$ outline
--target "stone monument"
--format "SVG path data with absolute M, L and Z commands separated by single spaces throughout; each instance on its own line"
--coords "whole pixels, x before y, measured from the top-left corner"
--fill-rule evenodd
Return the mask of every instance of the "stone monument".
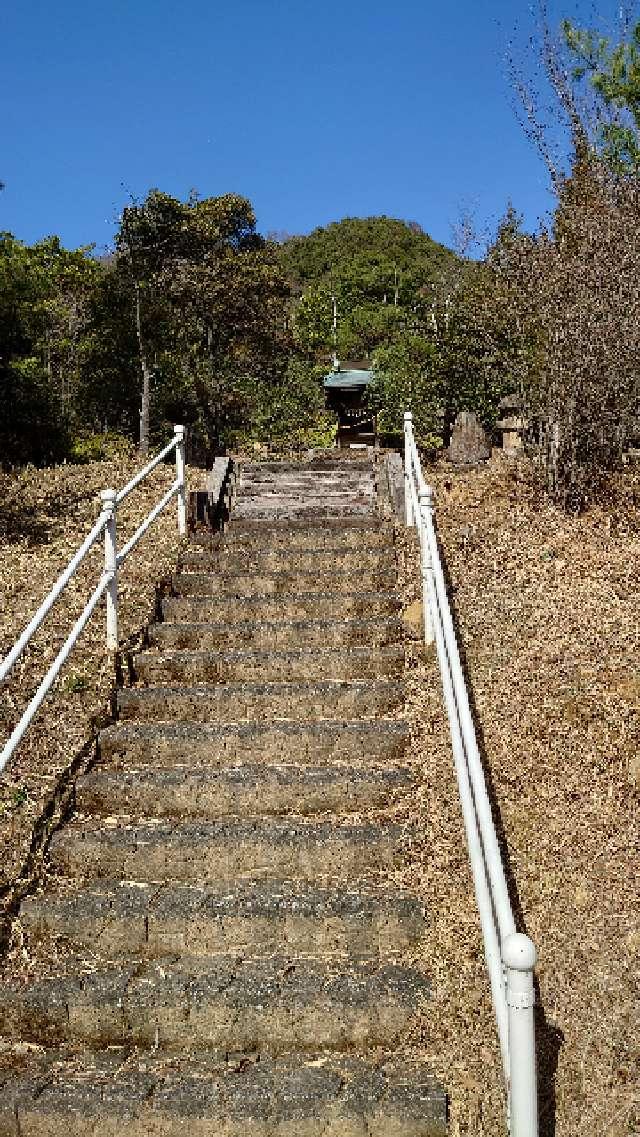
M 474 466 L 489 459 L 491 452 L 488 436 L 474 413 L 467 411 L 463 411 L 458 414 L 454 424 L 448 449 L 448 458 L 455 466 Z

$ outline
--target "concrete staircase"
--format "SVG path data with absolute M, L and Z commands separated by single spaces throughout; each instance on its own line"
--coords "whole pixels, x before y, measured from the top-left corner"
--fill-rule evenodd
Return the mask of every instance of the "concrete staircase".
M 160 622 L 150 629 L 149 647 L 135 658 L 137 683 L 118 694 L 118 722 L 101 733 L 98 762 L 78 786 L 75 815 L 51 843 L 49 876 L 41 893 L 24 903 L 20 915 L 32 959 L 29 981 L 6 980 L 0 990 L 0 1032 L 5 1040 L 5 1071 L 0 1080 L 0 1137 L 175 1137 L 188 1131 L 196 1137 L 429 1137 L 445 1133 L 446 1098 L 424 1065 L 411 1031 L 430 994 L 419 947 L 425 916 L 418 899 L 393 885 L 393 872 L 405 861 L 412 834 L 402 819 L 402 801 L 416 789 L 402 710 L 404 657 L 392 529 L 379 515 L 370 458 L 244 466 L 227 535 L 194 539 L 184 553 Z

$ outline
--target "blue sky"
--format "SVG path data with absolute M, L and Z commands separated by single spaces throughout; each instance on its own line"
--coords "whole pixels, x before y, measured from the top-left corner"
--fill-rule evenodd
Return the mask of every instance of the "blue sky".
M 205 197 L 234 190 L 251 198 L 261 231 L 303 232 L 346 215 L 384 214 L 418 221 L 437 239 L 448 243 L 461 210 L 473 210 L 480 225 L 494 223 L 511 199 L 531 228 L 551 205 L 546 172 L 516 121 L 504 60 L 507 39 L 513 34 L 525 46 L 531 22 L 528 6 L 506 0 L 435 2 L 431 0 L 151 0 L 5 0 L 0 6 L 0 178 L 7 184 L 0 196 L 0 226 L 29 243 L 55 231 L 67 245 L 109 245 L 118 213 L 130 193 L 141 198 L 153 185 L 182 198 L 194 187 Z M 550 4 L 551 16 L 576 15 L 575 2 Z

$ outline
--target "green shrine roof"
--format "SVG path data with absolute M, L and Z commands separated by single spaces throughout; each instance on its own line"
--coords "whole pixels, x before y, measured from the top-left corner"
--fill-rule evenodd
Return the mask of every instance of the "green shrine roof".
M 369 385 L 373 379 L 373 372 L 369 370 L 353 369 L 349 370 L 332 371 L 324 378 L 324 389 L 352 389 Z

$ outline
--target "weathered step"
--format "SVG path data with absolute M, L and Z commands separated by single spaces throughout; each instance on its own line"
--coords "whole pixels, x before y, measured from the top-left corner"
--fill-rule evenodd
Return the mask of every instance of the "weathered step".
M 362 645 L 373 647 L 386 646 L 405 639 L 405 625 L 395 617 L 381 619 L 345 620 L 340 621 L 319 619 L 303 620 L 229 622 L 177 623 L 166 622 L 152 625 L 149 629 L 149 639 L 151 646 L 166 650 L 190 649 L 194 650 L 259 649 L 283 650 L 288 649 L 339 648 Z
M 237 485 L 234 502 L 263 501 L 267 502 L 274 499 L 290 502 L 303 501 L 319 505 L 329 501 L 347 502 L 354 499 L 372 499 L 375 495 L 375 481 L 369 476 L 348 479 L 337 478 L 310 478 L 306 480 L 279 479 L 268 482 L 242 481 Z
M 95 819 L 76 819 L 53 839 L 51 847 L 52 864 L 63 875 L 79 879 L 116 878 L 132 881 L 170 881 L 201 884 L 236 880 L 241 876 L 256 878 L 297 878 L 309 880 L 324 876 L 349 880 L 362 871 L 388 871 L 404 860 L 407 828 L 379 819 L 367 822 L 291 818 L 222 819 L 210 822 L 173 822 L 156 820 L 129 824 L 115 817 L 97 825 Z
M 373 462 L 370 454 L 344 451 L 341 455 L 321 456 L 301 462 L 282 460 L 259 462 L 244 462 L 239 464 L 238 471 L 240 480 L 246 476 L 270 478 L 274 475 L 311 473 L 327 471 L 343 471 L 347 474 L 350 469 L 373 471 Z
M 269 573 L 264 572 L 236 573 L 230 570 L 215 572 L 178 572 L 173 579 L 174 591 L 180 595 L 214 595 L 225 594 L 233 596 L 286 595 L 293 593 L 307 593 L 314 590 L 323 593 L 336 594 L 360 591 L 391 591 L 397 586 L 397 576 L 395 566 L 363 566 L 358 570 L 329 572 L 313 570 Z
M 392 528 L 377 522 L 372 525 L 347 526 L 341 524 L 338 529 L 327 521 L 320 525 L 283 523 L 274 528 L 263 522 L 259 530 L 231 524 L 218 543 L 229 551 L 270 548 L 306 550 L 311 547 L 316 549 L 329 548 L 364 551 L 393 547 L 394 537 Z M 192 543 L 206 543 L 206 535 L 198 533 L 194 535 Z M 210 536 L 207 543 L 211 544 L 213 540 Z
M 447 1098 L 427 1069 L 395 1052 L 386 1060 L 379 1055 L 369 1062 L 352 1056 L 311 1054 L 273 1060 L 265 1056 L 223 1062 L 201 1053 L 197 1060 L 173 1059 L 170 1065 L 147 1054 L 139 1057 L 116 1050 L 84 1054 L 84 1062 L 66 1067 L 59 1061 L 34 1073 L 0 1076 L 0 1134 L 4 1137 L 175 1137 L 255 1137 L 446 1137 Z
M 375 496 L 357 497 L 349 495 L 327 495 L 317 500 L 305 500 L 298 497 L 286 497 L 276 494 L 274 502 L 266 502 L 264 498 L 248 499 L 234 499 L 231 517 L 235 520 L 264 520 L 316 518 L 352 516 L 365 516 L 370 517 L 375 514 Z
M 331 486 L 311 485 L 306 486 L 286 484 L 280 485 L 253 484 L 241 487 L 234 497 L 232 507 L 233 514 L 238 504 L 271 507 L 303 503 L 314 508 L 325 508 L 330 505 L 348 505 L 355 502 L 368 504 L 371 509 L 375 508 L 376 492 L 374 483 L 361 481 L 347 486 L 339 485 Z
M 239 573 L 310 572 L 335 573 L 355 572 L 363 569 L 374 571 L 379 568 L 395 569 L 395 555 L 393 546 L 364 549 L 346 549 L 342 547 L 324 547 L 316 548 L 310 545 L 305 548 L 292 549 L 285 546 L 258 548 L 237 548 L 233 550 L 209 551 L 201 546 L 190 545 L 181 553 L 180 564 L 203 571 L 228 573 L 230 569 Z
M 254 473 L 243 473 L 237 481 L 236 492 L 241 493 L 282 492 L 294 494 L 303 494 L 311 492 L 343 492 L 355 488 L 373 489 L 375 482 L 375 475 L 371 469 L 350 467 L 344 470 L 304 470 L 296 472 L 276 473 L 259 476 Z
M 384 808 L 411 790 L 416 779 L 410 769 L 403 767 L 389 769 L 371 764 L 363 767 L 278 765 L 263 764 L 227 765 L 219 769 L 189 765 L 158 769 L 154 765 L 125 770 L 109 771 L 95 770 L 79 780 L 76 791 L 76 807 L 82 814 L 123 815 L 138 817 L 212 819 L 229 815 L 252 817 L 271 815 L 328 813 L 332 812 L 345 814 Z
M 164 683 L 232 683 L 261 681 L 321 680 L 353 680 L 402 675 L 405 664 L 405 652 L 402 643 L 378 647 L 355 647 L 330 650 L 246 651 L 228 652 L 191 650 L 183 651 L 149 651 L 135 654 L 134 665 L 138 679 L 149 684 Z
M 394 592 L 357 592 L 340 594 L 313 592 L 265 596 L 231 597 L 225 594 L 207 597 L 174 597 L 163 600 L 162 609 L 165 620 L 194 622 L 237 623 L 320 619 L 331 621 L 381 619 L 399 613 L 402 608 L 402 599 Z
M 330 479 L 345 479 L 357 477 L 368 477 L 373 478 L 375 474 L 374 464 L 367 460 L 359 462 L 309 465 L 302 463 L 297 465 L 281 466 L 268 469 L 262 464 L 241 464 L 238 469 L 238 480 L 241 485 L 246 480 L 264 481 Z
M 333 540 L 337 534 L 344 534 L 348 530 L 355 529 L 361 532 L 381 531 L 393 533 L 393 525 L 378 515 L 371 516 L 353 516 L 329 518 L 293 518 L 276 521 L 252 520 L 235 520 L 231 519 L 224 536 L 256 535 L 267 532 L 289 534 L 325 531 Z
M 0 1033 L 9 1039 L 53 1045 L 71 1041 L 103 1046 L 124 1044 L 172 1050 L 203 1045 L 218 1052 L 252 1049 L 276 1056 L 290 1051 L 345 1050 L 352 1047 L 393 1046 L 411 1026 L 417 1011 L 430 995 L 426 976 L 412 968 L 361 962 L 340 968 L 308 959 L 292 962 L 288 957 L 254 961 L 223 957 L 208 959 L 185 957 L 175 964 L 166 961 L 115 965 L 68 976 L 45 978 L 27 985 L 0 984 Z
M 407 723 L 381 719 L 372 721 L 340 722 L 259 722 L 205 724 L 120 722 L 100 732 L 99 747 L 101 760 L 119 768 L 145 764 L 152 754 L 155 767 L 184 762 L 203 765 L 245 761 L 273 761 L 321 764 L 328 762 L 366 763 L 379 761 L 396 762 L 402 759 L 408 742 L 409 730 Z
M 289 504 L 297 502 L 321 508 L 330 504 L 348 504 L 354 501 L 365 501 L 374 506 L 376 495 L 375 485 L 372 480 L 354 480 L 348 484 L 332 483 L 275 483 L 252 483 L 244 484 L 239 487 L 233 500 L 233 513 L 237 504 L 275 505 L 285 503 Z
M 402 683 L 390 680 L 369 680 L 360 682 L 319 681 L 302 683 L 258 683 L 203 685 L 184 687 L 131 688 L 118 691 L 117 698 L 118 711 L 121 718 L 174 722 L 240 722 L 244 720 L 300 719 L 306 721 L 343 718 L 380 717 L 391 712 L 401 704 L 404 698 L 404 687 Z
M 321 957 L 350 955 L 355 958 L 396 958 L 421 939 L 425 928 L 424 906 L 410 894 L 348 885 L 342 888 L 329 889 L 284 881 L 239 883 L 232 888 L 136 884 L 109 880 L 100 888 L 85 889 L 70 895 L 44 895 L 24 901 L 20 912 L 21 926 L 34 942 L 61 938 L 75 950 L 89 949 L 107 958 L 123 954 L 148 957 L 185 953 L 193 956 L 225 954 L 260 956 L 280 953 Z

